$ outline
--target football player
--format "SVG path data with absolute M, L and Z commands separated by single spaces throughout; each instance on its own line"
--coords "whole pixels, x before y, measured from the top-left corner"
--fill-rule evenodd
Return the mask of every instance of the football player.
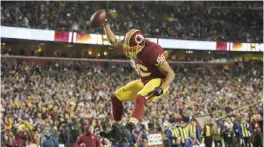
M 169 65 L 165 58 L 164 54 L 164 50 L 159 45 L 148 40 L 144 38 L 143 34 L 140 30 L 134 29 L 131 30 L 126 33 L 123 40 L 118 40 L 115 35 L 112 31 L 107 21 L 102 26 L 107 37 L 110 43 L 114 48 L 118 49 L 123 50 L 126 56 L 130 59 L 132 67 L 136 70 L 140 78 L 140 79 L 135 80 L 128 83 L 124 86 L 115 91 L 111 97 L 112 107 L 112 111 L 113 117 L 116 122 L 112 129 L 114 129 L 107 134 L 112 134 L 117 134 L 121 135 L 121 138 L 125 138 L 129 140 L 131 133 L 136 126 L 138 122 L 142 119 L 144 112 L 144 105 L 155 101 L 168 91 L 168 89 L 175 76 L 174 72 Z M 135 101 L 135 105 L 130 118 L 125 128 L 119 127 L 118 122 L 122 119 L 123 111 L 123 107 L 122 102 L 126 101 Z M 107 136 L 105 133 L 103 136 Z

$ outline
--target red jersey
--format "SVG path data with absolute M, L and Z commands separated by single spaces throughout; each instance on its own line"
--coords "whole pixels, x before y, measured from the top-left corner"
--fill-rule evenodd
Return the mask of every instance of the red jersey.
M 157 78 L 165 78 L 165 74 L 158 70 L 157 65 L 165 61 L 164 50 L 157 44 L 147 40 L 145 40 L 145 46 L 140 53 L 139 52 L 136 59 L 131 59 L 131 62 L 132 66 L 137 72 L 143 83 L 145 84 L 152 79 Z
M 93 134 L 89 135 L 85 134 L 81 134 L 78 138 L 75 145 L 77 147 L 82 147 L 81 144 L 85 144 L 85 147 L 101 147 L 101 143 L 99 137 Z
M 252 125 L 254 133 L 260 133 L 261 132 L 261 128 L 260 123 L 261 122 L 253 120 Z

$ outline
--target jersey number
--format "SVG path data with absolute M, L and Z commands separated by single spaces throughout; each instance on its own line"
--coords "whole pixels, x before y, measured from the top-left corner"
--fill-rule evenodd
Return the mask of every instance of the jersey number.
M 148 71 L 147 67 L 144 66 L 140 64 L 136 64 L 136 70 L 138 74 L 142 77 L 146 77 L 150 75 L 152 73 L 148 72 Z

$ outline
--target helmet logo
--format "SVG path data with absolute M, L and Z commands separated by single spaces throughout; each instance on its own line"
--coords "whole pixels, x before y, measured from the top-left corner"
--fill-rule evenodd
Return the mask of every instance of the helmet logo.
M 135 37 L 135 42 L 138 44 L 142 43 L 144 40 L 144 39 L 143 35 L 139 34 L 138 33 Z

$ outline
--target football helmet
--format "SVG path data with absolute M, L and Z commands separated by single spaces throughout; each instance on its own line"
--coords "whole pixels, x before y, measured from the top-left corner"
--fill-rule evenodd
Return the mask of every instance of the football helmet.
M 125 34 L 123 41 L 123 50 L 126 56 L 130 58 L 135 58 L 138 53 L 144 48 L 145 44 L 145 40 L 143 34 L 140 30 L 134 29 L 131 30 Z

